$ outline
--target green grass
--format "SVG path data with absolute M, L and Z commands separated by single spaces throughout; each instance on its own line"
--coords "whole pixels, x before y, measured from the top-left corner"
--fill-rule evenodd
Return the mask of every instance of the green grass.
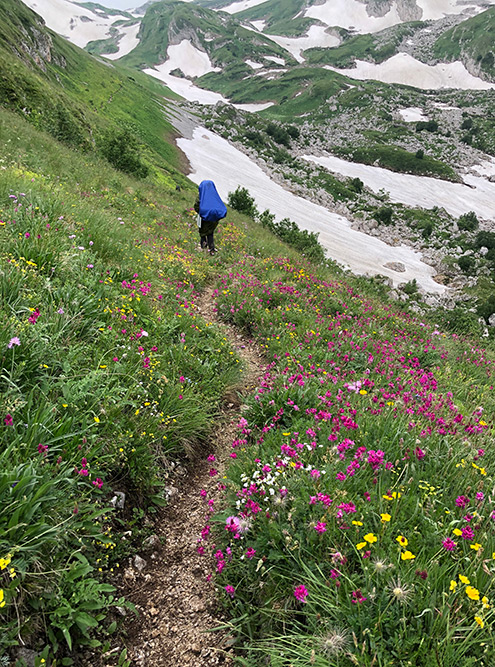
M 320 65 L 327 64 L 339 68 L 351 67 L 355 60 L 371 60 L 376 63 L 380 63 L 394 55 L 402 40 L 412 35 L 425 24 L 418 22 L 404 23 L 374 34 L 369 34 L 349 36 L 345 31 L 341 31 L 346 38 L 340 46 L 327 49 L 317 48 L 306 51 L 305 55 L 308 62 L 313 65 Z
M 435 43 L 433 52 L 435 57 L 443 61 L 453 61 L 457 60 L 474 62 L 475 66 L 479 68 L 490 82 L 495 80 L 495 8 L 491 7 L 485 11 L 461 23 L 442 34 Z

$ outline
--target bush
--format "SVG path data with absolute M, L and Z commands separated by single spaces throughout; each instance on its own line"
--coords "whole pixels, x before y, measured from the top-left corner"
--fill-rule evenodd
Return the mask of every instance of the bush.
M 257 214 L 257 210 L 254 199 L 245 187 L 238 186 L 236 190 L 228 193 L 228 205 L 238 212 L 243 213 L 254 219 Z
M 482 231 L 477 234 L 475 242 L 475 247 L 479 248 L 484 247 L 488 248 L 490 250 L 495 248 L 495 233 L 487 231 Z
M 436 132 L 438 129 L 438 124 L 436 121 L 430 120 L 428 121 L 420 121 L 416 123 L 416 132 L 419 132 L 425 130 L 431 132 Z
M 127 127 L 107 131 L 100 140 L 100 150 L 102 154 L 112 166 L 121 171 L 135 176 L 139 178 L 145 178 L 149 172 L 149 168 L 143 163 L 141 159 L 138 139 Z
M 375 213 L 375 219 L 379 222 L 386 225 L 390 225 L 392 222 L 393 209 L 390 207 L 380 207 Z
M 490 317 L 495 311 L 495 295 L 490 295 L 485 301 L 480 303 L 477 308 L 478 313 L 485 321 L 487 324 Z
M 424 150 L 422 149 L 420 149 L 416 152 L 415 157 L 418 159 L 423 159 L 424 157 Z
M 461 256 L 458 260 L 458 264 L 461 270 L 467 275 L 471 275 L 475 272 L 476 262 L 473 256 L 468 255 L 466 256 Z
M 352 178 L 349 183 L 350 188 L 354 190 L 357 193 L 361 193 L 364 186 L 363 182 L 360 178 L 356 177 L 357 178 Z
M 479 227 L 479 221 L 474 211 L 471 211 L 467 213 L 460 216 L 457 223 L 459 230 L 464 231 L 473 231 Z

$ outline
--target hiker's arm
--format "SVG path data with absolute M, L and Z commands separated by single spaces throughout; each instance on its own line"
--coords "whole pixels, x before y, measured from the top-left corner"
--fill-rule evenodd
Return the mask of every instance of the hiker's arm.
M 199 195 L 196 199 L 194 206 L 194 210 L 198 213 L 199 213 Z

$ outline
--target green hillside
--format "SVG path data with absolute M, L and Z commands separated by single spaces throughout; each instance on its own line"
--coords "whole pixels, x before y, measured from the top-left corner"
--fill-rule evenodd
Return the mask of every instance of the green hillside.
M 178 43 L 182 38 L 190 39 L 193 32 L 192 44 L 209 54 L 213 64 L 231 73 L 234 69 L 237 73 L 243 68 L 250 70 L 244 61 L 249 58 L 256 60 L 265 56 L 274 56 L 285 59 L 293 65 L 295 60 L 283 49 L 268 39 L 242 27 L 237 18 L 176 0 L 167 0 L 150 6 L 143 18 L 140 30 L 140 43 L 132 52 L 122 58 L 121 62 L 128 66 L 140 68 L 158 65 L 166 60 L 168 47 L 171 42 Z
M 262 20 L 266 21 L 263 31 L 268 34 L 295 36 L 304 34 L 315 21 L 309 18 L 296 17 L 309 4 L 313 4 L 312 2 L 308 3 L 303 0 L 267 0 L 267 1 L 236 14 L 236 17 L 240 20 Z
M 482 72 L 487 80 L 495 81 L 495 7 L 491 7 L 485 11 L 463 22 L 444 33 L 435 43 L 433 53 L 435 57 L 442 61 L 451 61 L 460 60 L 465 63 L 469 61 Z
M 139 72 L 129 71 L 120 65 L 100 62 L 44 27 L 42 20 L 19 0 L 7 0 L 0 8 L 0 105 L 22 115 L 37 128 L 48 132 L 57 139 L 86 152 L 99 151 L 99 139 L 106 133 L 126 126 L 141 146 L 144 161 L 157 177 L 168 179 L 170 183 L 177 177 L 178 152 L 165 138 L 172 129 L 164 118 L 161 106 L 163 94 L 173 95 L 160 83 Z M 17 44 L 24 44 L 24 49 L 19 51 Z

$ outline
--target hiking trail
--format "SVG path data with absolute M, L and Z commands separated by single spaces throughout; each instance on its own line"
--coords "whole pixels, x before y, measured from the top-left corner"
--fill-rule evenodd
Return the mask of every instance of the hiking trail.
M 206 577 L 213 572 L 212 558 L 197 554 L 198 539 L 210 515 L 208 505 L 199 493 L 204 488 L 210 498 L 215 500 L 214 511 L 218 511 L 221 494 L 217 486 L 228 463 L 232 443 L 238 433 L 236 426 L 241 417 L 241 396 L 253 391 L 266 363 L 257 347 L 233 326 L 220 322 L 217 314 L 213 287 L 201 294 L 195 305 L 196 312 L 208 323 L 215 323 L 222 331 L 243 364 L 243 372 L 238 385 L 226 394 L 216 430 L 212 431 L 208 445 L 198 459 L 190 462 L 187 470 L 179 466 L 179 471 L 174 479 L 170 501 L 162 511 L 156 527 L 155 547 L 142 553 L 146 563 L 141 573 L 129 568 L 133 580 L 125 583 L 125 597 L 136 605 L 139 617 L 128 622 L 128 658 L 135 667 L 207 667 L 217 665 L 229 667 L 233 664 L 232 640 L 227 631 L 210 632 L 225 621 L 222 609 L 218 602 L 213 578 L 209 582 Z M 210 478 L 209 471 L 213 465 L 219 471 L 218 475 Z M 213 464 L 206 459 L 211 452 L 217 457 Z

